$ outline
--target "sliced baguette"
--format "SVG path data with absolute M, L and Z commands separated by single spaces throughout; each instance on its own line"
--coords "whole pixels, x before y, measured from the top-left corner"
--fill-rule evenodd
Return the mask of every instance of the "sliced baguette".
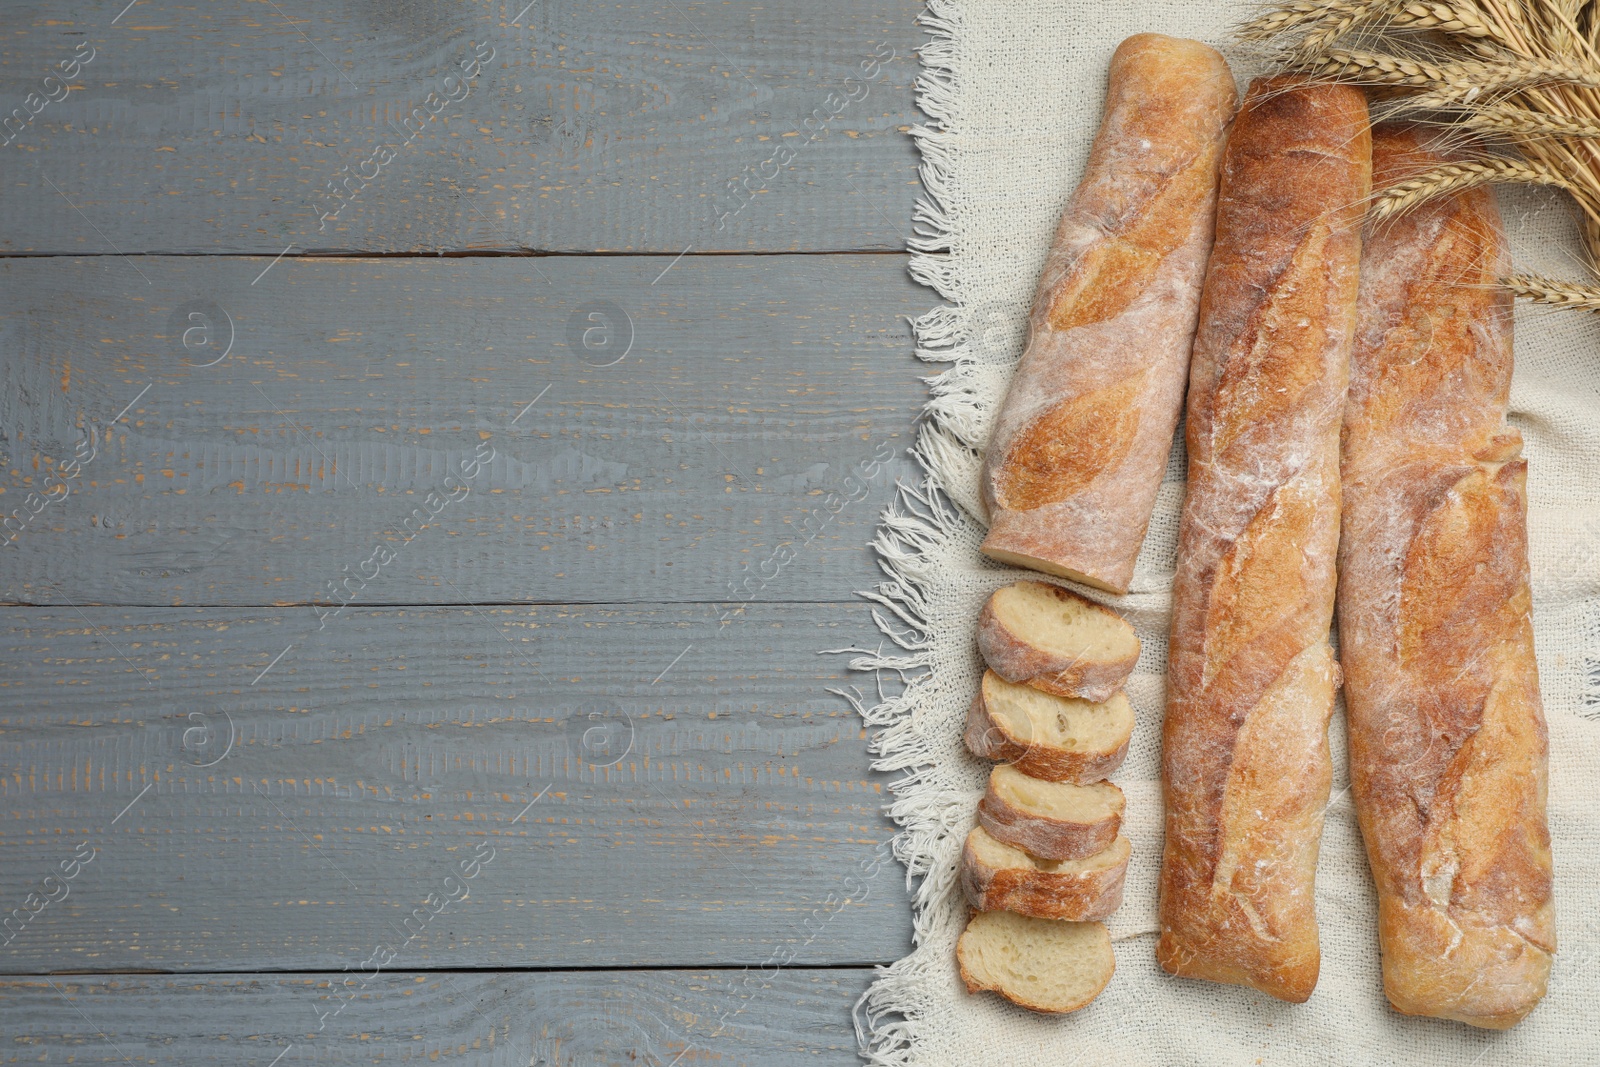
M 1043 582 L 1020 581 L 995 591 L 981 611 L 977 627 L 978 646 L 988 666 L 1010 683 L 1027 684 L 1058 696 L 1104 701 L 1122 687 L 1138 659 L 1140 644 L 1132 626 L 1111 610 L 1060 587 Z
M 1008 912 L 984 912 L 974 915 L 958 941 L 956 952 L 961 976 L 968 992 L 992 991 L 1018 1005 L 1037 1012 L 1061 1014 L 1078 1010 L 1091 1002 L 1108 985 L 1116 966 L 1108 929 L 1099 922 L 1071 922 L 1032 918 Z
M 992 770 L 986 794 L 979 806 L 978 823 L 996 840 L 1047 860 L 1085 859 L 1111 847 L 1119 834 L 1125 796 L 1117 786 L 1106 782 L 1084 785 L 1044 781 L 1029 776 L 1010 765 L 999 765 Z
M 975 827 L 968 835 L 962 858 L 961 882 L 968 901 L 980 911 L 1008 910 L 1038 918 L 1084 921 L 1105 919 L 1120 906 L 1131 845 L 1126 837 L 1118 835 L 1110 848 L 1084 859 L 1055 861 L 1038 858 L 993 838 L 981 827 Z
M 966 746 L 977 756 L 1011 762 L 1024 774 L 1047 781 L 1089 783 L 1105 778 L 1123 762 L 1134 727 L 1135 714 L 1126 696 L 1120 692 L 1101 703 L 1053 696 L 1028 686 L 1008 683 L 993 671 L 987 671 L 970 710 L 965 735 Z

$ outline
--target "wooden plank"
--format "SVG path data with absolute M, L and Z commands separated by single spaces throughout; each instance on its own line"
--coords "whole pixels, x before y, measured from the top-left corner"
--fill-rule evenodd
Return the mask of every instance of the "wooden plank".
M 145 1063 L 270 1067 L 297 1067 L 309 1063 L 348 1065 L 422 1062 L 497 1067 L 615 1064 L 628 1067 L 691 1067 L 705 1063 L 771 1066 L 851 1062 L 857 1049 L 849 1011 L 872 977 L 866 969 L 781 970 L 767 982 L 759 973 L 701 971 L 381 974 L 365 984 L 342 974 L 68 977 L 0 980 L 0 1015 L 9 1038 L 0 1062 L 106 1064 Z
M 432 252 L 483 249 L 645 252 L 903 250 L 918 186 L 915 151 L 904 131 L 914 119 L 916 0 L 770 0 L 761 4 L 673 0 L 630 0 L 602 5 L 508 0 L 444 6 L 422 0 L 375 6 L 355 0 L 270 5 L 247 1 L 144 0 L 113 24 L 116 9 L 39 1 L 9 5 L 0 54 L 0 100 L 13 116 L 0 218 L 0 251 L 66 253 L 158 252 L 276 254 L 283 249 Z
M 377 944 L 401 944 L 397 967 L 756 966 L 782 952 L 808 965 L 894 960 L 911 948 L 903 873 L 884 847 L 894 829 L 881 813 L 886 776 L 868 772 L 865 733 L 853 709 L 826 689 L 861 683 L 828 648 L 879 643 L 864 604 L 756 605 L 724 626 L 714 606 L 350 609 L 321 626 L 308 609 L 0 609 L 0 912 L 0 971 L 335 970 L 367 959 Z
M 0 549 L 0 599 L 33 604 L 306 604 L 356 596 L 361 603 L 844 600 L 879 577 L 868 543 L 897 477 L 916 477 L 905 451 L 925 392 L 904 319 L 929 303 L 894 256 L 596 257 L 328 261 L 194 258 L 0 260 L 0 506 L 12 544 Z M 462 466 L 483 448 L 494 458 L 462 483 Z

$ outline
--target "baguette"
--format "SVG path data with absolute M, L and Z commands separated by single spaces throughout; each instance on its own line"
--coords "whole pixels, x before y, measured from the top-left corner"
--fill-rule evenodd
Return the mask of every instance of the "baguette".
M 1131 848 L 1128 838 L 1119 835 L 1108 849 L 1084 859 L 1053 861 L 1040 859 L 991 837 L 982 827 L 975 827 L 968 835 L 962 856 L 961 881 L 968 903 L 982 911 L 1007 910 L 1038 918 L 1085 921 L 1106 919 L 1120 906 Z
M 1159 963 L 1177 975 L 1248 985 L 1286 1001 L 1305 1001 L 1314 987 L 1321 962 L 1314 904 L 1315 867 L 1331 774 L 1327 734 L 1338 676 L 1329 641 L 1339 523 L 1339 439 L 1356 305 L 1360 241 L 1358 212 L 1370 189 L 1370 137 L 1365 99 L 1353 88 L 1279 76 L 1252 83 L 1225 150 L 1215 246 L 1205 282 L 1188 402 L 1188 486 L 1180 523 L 1162 763 L 1167 828 L 1160 883 Z
M 1111 847 L 1119 834 L 1125 800 L 1119 787 L 1105 782 L 1088 785 L 1042 781 L 1028 776 L 1011 765 L 999 765 L 991 771 L 987 792 L 979 805 L 979 824 L 992 838 L 1046 860 L 1084 859 Z
M 1556 943 L 1552 898 L 1552 861 L 1545 813 L 1547 744 L 1534 651 L 1527 551 L 1525 477 L 1520 435 L 1504 423 L 1512 369 L 1512 297 L 1496 283 L 1511 267 L 1499 215 L 1486 188 L 1437 198 L 1369 233 L 1363 255 L 1358 325 L 1345 427 L 1339 623 L 1346 682 L 1352 791 L 1378 893 L 1385 994 L 1397 1010 L 1497 1029 L 1512 1026 L 1532 1010 L 1544 993 Z M 1414 131 L 1391 128 L 1374 135 L 1374 179 L 1387 184 L 1444 162 Z
M 1071 922 L 1031 918 L 1007 912 L 982 912 L 974 915 L 959 939 L 956 952 L 962 979 L 969 993 L 991 990 L 1020 1006 L 1037 1012 L 1059 1014 L 1075 1011 L 1089 1004 L 1107 985 L 1116 969 L 1109 931 L 1101 922 Z
M 1124 761 L 1135 723 L 1134 710 L 1125 695 L 1119 692 L 1103 703 L 1056 697 L 1024 685 L 1013 685 L 987 670 L 969 712 L 964 741 L 973 755 L 1012 762 L 1021 773 L 1046 781 L 1089 783 L 1105 778 Z
M 981 550 L 998 561 L 1072 579 L 1119 594 L 1126 592 L 1158 491 L 1180 411 L 1206 258 L 1211 245 L 1218 163 L 1237 97 L 1233 77 L 1221 55 L 1202 43 L 1143 33 L 1125 40 L 1112 58 L 1104 116 L 1081 183 L 1059 224 L 1029 321 L 1030 337 L 994 426 L 981 473 L 981 496 L 991 524 Z
M 1138 660 L 1140 644 L 1132 626 L 1112 611 L 1070 591 L 1048 583 L 1021 580 L 996 591 L 981 610 L 977 625 L 978 646 L 988 666 L 1008 682 L 1027 684 L 1050 694 L 1102 702 L 1121 688 Z

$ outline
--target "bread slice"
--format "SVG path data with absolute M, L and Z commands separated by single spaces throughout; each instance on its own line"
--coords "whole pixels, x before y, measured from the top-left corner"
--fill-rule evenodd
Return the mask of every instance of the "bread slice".
M 1125 797 L 1117 786 L 1104 782 L 1087 785 L 1051 782 L 1030 777 L 1010 765 L 998 765 L 992 770 L 986 794 L 979 806 L 979 824 L 996 840 L 1048 860 L 1083 859 L 1112 847 L 1119 833 Z
M 1007 912 L 982 912 L 973 916 L 955 948 L 961 976 L 969 994 L 988 990 L 1032 1011 L 1060 1014 L 1075 1011 L 1089 1004 L 1108 984 L 1116 967 L 1108 929 L 1099 922 L 1070 922 L 1032 918 Z
M 1113 611 L 1058 586 L 1042 582 L 1021 581 L 997 590 L 982 608 L 977 625 L 978 646 L 988 666 L 1009 682 L 1026 684 L 1059 696 L 1104 701 L 1122 687 L 1137 661 L 1141 645 L 1132 626 Z
M 1131 846 L 1126 837 L 1118 835 L 1109 849 L 1083 859 L 1057 861 L 1038 858 L 993 838 L 981 827 L 975 827 L 968 835 L 962 858 L 961 882 L 968 901 L 980 911 L 1008 910 L 1039 918 L 1085 921 L 1105 919 L 1120 906 Z
M 981 757 L 1009 761 L 1023 774 L 1048 781 L 1088 783 L 1101 780 L 1123 763 L 1134 726 L 1134 711 L 1126 696 L 1120 692 L 1101 703 L 1053 696 L 1028 686 L 1008 683 L 992 671 L 987 671 L 970 710 L 964 739 L 970 751 Z

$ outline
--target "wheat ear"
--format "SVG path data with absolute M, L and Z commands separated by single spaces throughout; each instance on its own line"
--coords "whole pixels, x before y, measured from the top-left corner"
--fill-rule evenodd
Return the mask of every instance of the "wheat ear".
M 1318 37 L 1330 40 L 1347 32 L 1359 23 L 1377 16 L 1385 10 L 1396 6 L 1395 0 L 1326 0 L 1322 2 L 1298 1 L 1268 12 L 1242 25 L 1236 33 L 1239 38 L 1245 40 L 1264 40 L 1292 30 L 1312 29 Z
M 1429 29 L 1481 39 L 1487 38 L 1502 43 L 1506 41 L 1506 34 L 1499 26 L 1469 8 L 1445 3 L 1431 2 L 1415 2 L 1404 4 L 1388 18 L 1393 26 L 1409 29 Z
M 1564 136 L 1584 138 L 1600 138 L 1600 122 L 1583 118 L 1551 114 L 1509 104 L 1488 104 L 1462 112 L 1461 122 L 1468 127 L 1500 133 L 1508 133 L 1529 136 Z
M 1441 104 L 1474 99 L 1489 93 L 1533 85 L 1557 82 L 1600 88 L 1600 72 L 1583 64 L 1557 60 L 1510 57 L 1489 61 L 1471 61 L 1440 64 L 1377 53 L 1330 48 L 1318 55 L 1293 61 L 1296 68 L 1318 77 L 1364 84 L 1428 88 Z
M 1244 40 L 1265 40 L 1299 31 L 1303 36 L 1287 50 L 1304 54 L 1315 53 L 1363 23 L 1381 20 L 1397 28 L 1436 31 L 1504 44 L 1509 43 L 1505 31 L 1479 11 L 1457 3 L 1382 0 L 1314 2 L 1303 0 L 1266 13 L 1240 27 L 1237 35 Z
M 1572 184 L 1564 177 L 1541 165 L 1508 158 L 1493 158 L 1480 161 L 1453 163 L 1442 165 L 1390 186 L 1374 195 L 1368 217 L 1370 221 L 1380 222 L 1398 215 L 1433 197 L 1493 183 L 1517 183 L 1546 185 L 1572 190 Z
M 1600 288 L 1551 279 L 1539 275 L 1517 274 L 1502 279 L 1502 283 L 1517 295 L 1536 302 L 1567 309 L 1600 310 Z

